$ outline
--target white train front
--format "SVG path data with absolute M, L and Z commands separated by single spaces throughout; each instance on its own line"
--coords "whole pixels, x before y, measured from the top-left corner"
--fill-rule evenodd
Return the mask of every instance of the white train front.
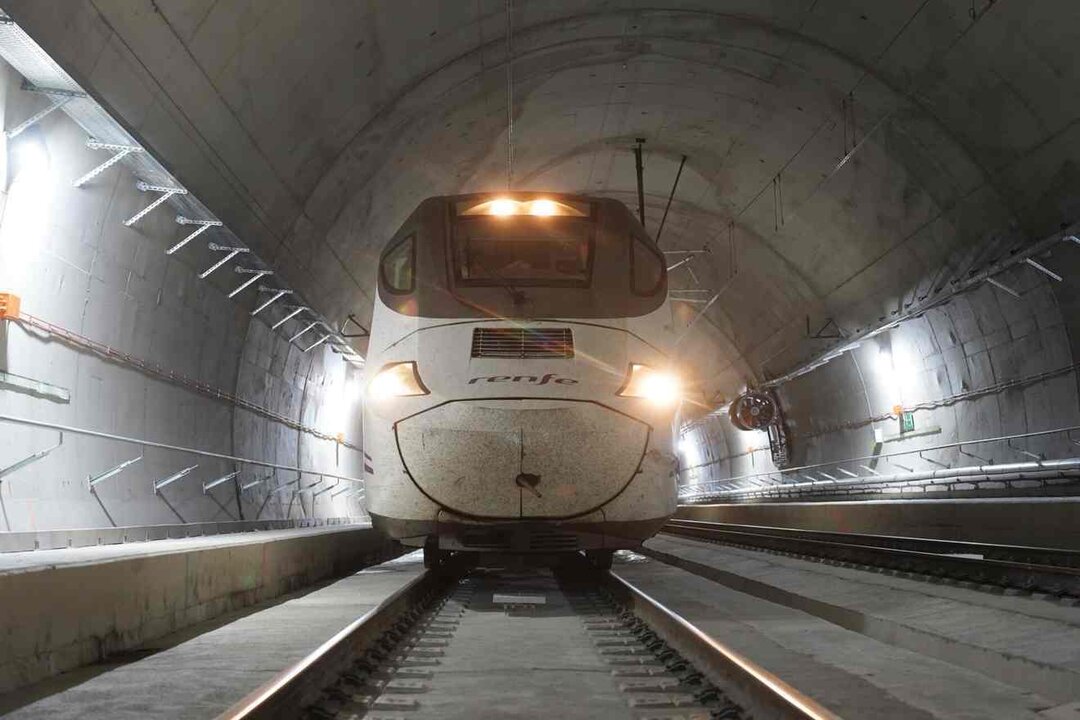
M 657 532 L 675 510 L 676 492 L 673 427 L 681 392 L 668 353 L 673 336 L 664 257 L 624 204 L 613 200 L 550 194 L 510 193 L 432 198 L 422 202 L 387 245 L 381 257 L 367 366 L 364 430 L 368 506 L 374 525 L 407 545 L 424 546 L 429 561 L 453 551 L 566 552 L 584 550 L 602 563 L 614 549 L 634 547 Z

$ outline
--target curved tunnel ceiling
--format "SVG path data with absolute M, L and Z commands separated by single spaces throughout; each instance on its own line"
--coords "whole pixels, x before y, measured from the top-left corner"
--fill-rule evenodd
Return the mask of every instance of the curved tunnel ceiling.
M 805 337 L 807 317 L 815 328 L 831 318 L 848 330 L 879 320 L 1004 244 L 1038 239 L 1077 219 L 1080 193 L 1080 66 L 1075 49 L 1080 3 L 1050 0 L 908 0 L 885 3 L 842 0 L 585 3 L 517 0 L 513 3 L 514 187 L 600 194 L 635 203 L 634 139 L 645 138 L 647 227 L 655 233 L 682 154 L 688 157 L 660 243 L 666 249 L 709 249 L 687 267 L 673 271 L 673 285 L 722 293 L 685 347 L 707 397 L 782 373 L 823 344 Z M 163 159 L 177 177 L 330 318 L 370 317 L 375 258 L 383 243 L 422 198 L 435 194 L 502 189 L 506 183 L 507 108 L 505 3 L 323 3 L 214 1 L 8 0 L 2 4 L 17 21 Z

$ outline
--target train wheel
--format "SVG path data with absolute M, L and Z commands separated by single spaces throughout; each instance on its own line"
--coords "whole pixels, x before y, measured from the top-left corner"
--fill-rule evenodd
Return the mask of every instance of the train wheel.
M 586 550 L 586 557 L 594 566 L 601 570 L 610 570 L 612 566 L 613 560 L 614 550 Z
M 439 550 L 437 538 L 429 538 L 425 543 L 423 550 L 423 564 L 426 569 L 436 569 L 445 563 L 449 553 Z

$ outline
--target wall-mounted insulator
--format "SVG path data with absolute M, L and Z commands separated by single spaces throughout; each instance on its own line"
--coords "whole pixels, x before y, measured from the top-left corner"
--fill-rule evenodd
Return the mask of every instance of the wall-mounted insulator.
M 211 227 L 218 227 L 222 226 L 222 222 L 217 220 L 195 220 L 187 218 L 181 215 L 176 215 L 176 223 L 180 225 L 197 225 L 198 227 L 191 233 L 166 251 L 166 255 L 170 255 L 182 248 Z
M 109 168 L 122 160 L 130 154 L 136 154 L 144 151 L 142 147 L 99 142 L 93 138 L 88 138 L 87 143 L 87 148 L 98 150 L 107 150 L 114 153 L 110 158 L 73 182 L 74 188 L 79 188 Z
M 151 185 L 140 180 L 135 186 L 142 192 L 160 192 L 162 195 L 145 208 L 130 218 L 124 221 L 124 225 L 129 227 L 133 225 L 154 209 L 175 195 L 183 195 L 189 193 L 185 188 Z

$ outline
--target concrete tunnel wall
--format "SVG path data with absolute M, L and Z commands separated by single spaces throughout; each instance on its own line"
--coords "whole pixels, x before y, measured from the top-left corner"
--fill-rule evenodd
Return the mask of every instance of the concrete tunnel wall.
M 919 450 L 961 441 L 1015 435 L 1080 425 L 1080 399 L 1076 364 L 1080 359 L 1077 274 L 1080 270 L 1080 245 L 1064 243 L 1040 260 L 1065 278 L 1059 284 L 1028 265 L 1004 273 L 999 279 L 1022 296 L 1017 298 L 986 284 L 884 334 L 777 389 L 791 438 L 791 465 L 808 465 L 882 453 Z M 683 483 L 697 484 L 774 471 L 766 433 L 738 431 L 723 414 L 692 425 L 682 438 Z M 847 463 L 847 469 L 866 476 L 862 463 L 885 473 L 1032 460 L 1022 450 L 1051 459 L 1076 457 L 1075 434 L 1062 433 L 1017 440 L 968 446 L 962 454 L 958 448 L 932 450 L 899 458 Z M 880 419 L 898 405 L 915 409 L 916 430 L 928 433 L 900 438 L 896 416 Z M 875 428 L 885 435 L 884 444 L 875 443 Z M 998 386 L 1020 380 L 1029 380 L 1003 389 Z
M 226 268 L 203 282 L 196 275 L 221 257 L 207 249 L 168 257 L 163 251 L 189 231 L 176 224 L 170 206 L 158 208 L 129 229 L 122 223 L 153 199 L 135 188 L 136 179 L 120 164 L 76 190 L 71 182 L 108 157 L 86 147 L 86 134 L 61 112 L 54 112 L 9 145 L 25 140 L 47 149 L 48 165 L 39 172 L 20 167 L 4 152 L 8 180 L 0 193 L 0 290 L 21 296 L 22 312 L 284 415 L 331 437 L 342 433 L 347 444 L 339 444 L 176 384 L 155 379 L 133 368 L 72 347 L 12 321 L 0 325 L 0 370 L 12 376 L 0 381 L 0 413 L 362 478 L 360 415 L 358 411 L 358 373 L 324 346 L 306 354 L 250 315 L 256 293 L 228 300 L 237 276 Z M 271 471 L 170 451 L 68 434 L 60 447 L 41 460 L 0 478 L 0 531 L 38 531 L 51 529 L 202 522 L 235 519 L 363 516 L 362 501 L 356 496 L 311 496 L 334 480 L 302 493 L 270 493 L 270 487 L 292 478 L 285 472 L 241 494 L 232 481 L 203 494 L 202 482 L 241 469 L 240 484 L 268 475 Z M 0 422 L 0 469 L 58 442 L 57 432 Z M 46 105 L 42 96 L 19 91 L 20 76 L 5 64 L 0 70 L 0 111 L 9 130 Z M 87 478 L 143 453 L 143 460 L 88 491 Z M 26 391 L 26 383 L 47 383 L 71 395 L 66 403 Z M 198 462 L 198 470 L 154 494 L 152 483 Z M 319 479 L 305 475 L 305 487 Z

